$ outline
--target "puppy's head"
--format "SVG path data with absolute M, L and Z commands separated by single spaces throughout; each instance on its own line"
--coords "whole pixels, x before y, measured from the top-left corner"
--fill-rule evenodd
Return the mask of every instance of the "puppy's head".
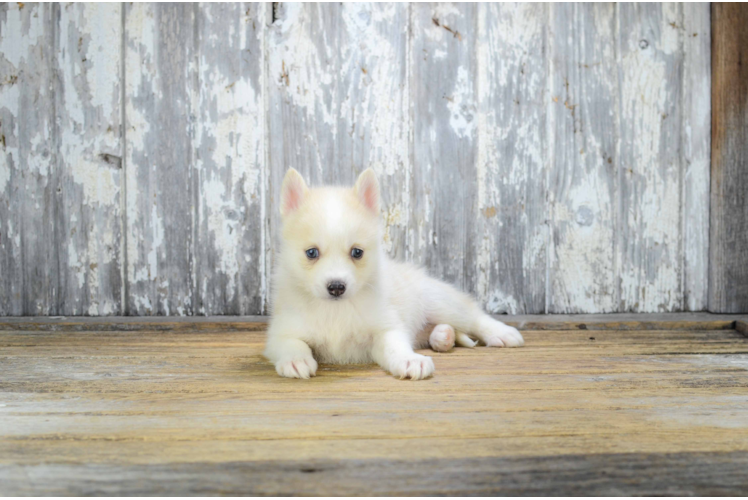
M 353 188 L 327 187 L 310 189 L 297 171 L 291 168 L 285 176 L 281 189 L 280 208 L 283 224 L 283 245 L 281 257 L 284 270 L 297 288 L 318 298 L 329 300 L 344 300 L 349 299 L 373 284 L 379 262 L 380 249 L 379 210 L 380 197 L 378 181 L 372 169 L 368 169 L 361 174 Z

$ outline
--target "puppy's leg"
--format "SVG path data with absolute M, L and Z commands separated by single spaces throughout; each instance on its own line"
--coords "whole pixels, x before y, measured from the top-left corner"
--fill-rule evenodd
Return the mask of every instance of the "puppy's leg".
M 518 347 L 524 344 L 523 336 L 514 328 L 494 319 L 482 311 L 472 298 L 447 284 L 429 277 L 427 285 L 423 288 L 425 305 L 429 322 L 439 324 L 450 324 L 457 332 L 457 340 L 460 345 L 466 345 L 464 334 L 468 334 L 478 339 L 488 346 L 503 347 Z
M 413 352 L 412 341 L 404 330 L 395 329 L 385 332 L 378 337 L 372 347 L 372 357 L 380 366 L 393 375 L 402 379 L 408 378 L 412 380 L 424 379 L 432 375 L 434 371 L 434 365 L 431 358 Z
M 444 324 L 436 325 L 429 336 L 429 344 L 434 351 L 441 352 L 446 352 L 452 349 L 455 344 L 455 331 L 450 325 Z
M 269 336 L 264 354 L 270 361 L 274 363 L 277 373 L 283 377 L 307 379 L 316 375 L 318 365 L 313 357 L 310 347 L 303 341 L 298 339 L 275 336 Z

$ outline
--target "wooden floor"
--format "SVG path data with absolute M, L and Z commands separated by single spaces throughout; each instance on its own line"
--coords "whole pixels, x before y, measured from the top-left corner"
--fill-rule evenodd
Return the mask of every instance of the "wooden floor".
M 296 494 L 313 495 L 473 495 L 496 494 L 529 495 L 589 494 L 748 495 L 748 339 L 736 329 L 747 328 L 733 318 L 697 314 L 672 316 L 576 316 L 561 318 L 513 318 L 525 328 L 526 347 L 518 349 L 460 348 L 445 354 L 433 353 L 437 373 L 429 380 L 414 382 L 393 379 L 375 366 L 321 366 L 316 378 L 306 381 L 281 379 L 261 354 L 265 326 L 254 319 L 191 320 L 0 320 L 0 495 Z

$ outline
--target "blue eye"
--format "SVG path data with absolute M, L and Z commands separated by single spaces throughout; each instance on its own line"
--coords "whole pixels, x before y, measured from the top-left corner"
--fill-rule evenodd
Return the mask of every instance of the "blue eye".
M 353 248 L 351 251 L 351 256 L 352 258 L 357 260 L 362 258 L 364 253 L 363 249 L 357 248 Z
M 308 259 L 315 259 L 319 257 L 319 250 L 316 248 L 310 248 L 305 252 Z

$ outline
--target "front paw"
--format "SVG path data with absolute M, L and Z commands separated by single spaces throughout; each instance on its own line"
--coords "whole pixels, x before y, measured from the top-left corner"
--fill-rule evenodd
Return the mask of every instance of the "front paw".
M 420 380 L 430 377 L 434 371 L 434 367 L 433 360 L 429 357 L 413 353 L 394 360 L 390 363 L 390 371 L 393 375 L 402 379 Z
M 477 336 L 484 342 L 486 346 L 497 347 L 519 347 L 524 345 L 524 340 L 520 332 L 515 328 L 495 320 L 488 318 L 481 326 L 481 330 Z
M 300 356 L 295 358 L 280 360 L 275 365 L 276 370 L 279 375 L 283 377 L 294 378 L 308 379 L 315 376 L 318 365 L 312 356 Z

